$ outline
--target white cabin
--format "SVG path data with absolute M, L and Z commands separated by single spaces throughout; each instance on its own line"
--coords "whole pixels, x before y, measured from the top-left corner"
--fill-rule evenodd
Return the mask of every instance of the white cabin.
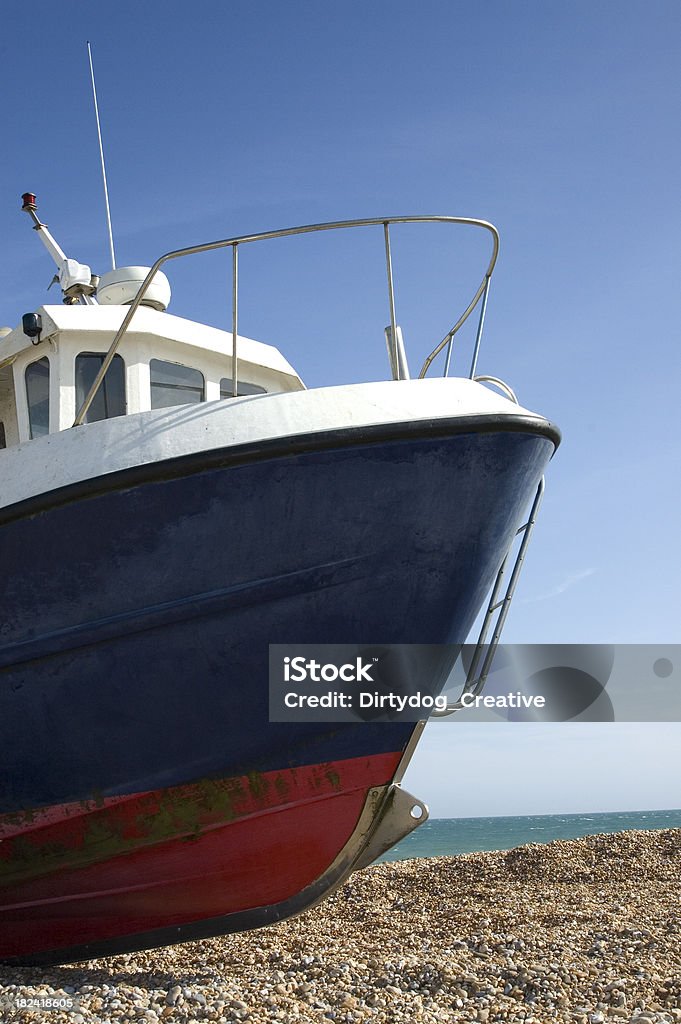
M 43 322 L 40 336 L 31 340 L 21 326 L 0 335 L 0 449 L 71 427 L 128 308 L 124 305 L 44 305 L 37 312 Z M 145 306 L 139 306 L 84 421 L 89 422 L 163 408 L 232 398 L 232 334 Z M 305 384 L 276 348 L 238 335 L 238 395 L 250 395 L 303 390 Z

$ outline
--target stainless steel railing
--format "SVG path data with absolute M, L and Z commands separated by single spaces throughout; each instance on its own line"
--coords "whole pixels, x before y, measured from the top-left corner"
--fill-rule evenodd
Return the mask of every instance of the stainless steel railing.
M 481 283 L 464 311 L 436 348 L 426 358 L 419 376 L 424 377 L 437 355 L 447 346 L 445 376 L 448 372 L 454 337 L 480 302 L 480 311 L 472 362 L 469 377 L 474 378 L 483 330 L 490 280 L 498 256 L 499 238 L 497 230 L 491 223 L 478 219 L 439 215 L 360 219 L 314 224 L 214 241 L 169 252 L 161 256 L 152 266 L 127 312 L 114 338 L 90 389 L 76 415 L 73 426 L 82 424 L 121 342 L 156 273 L 165 263 L 178 258 L 230 247 L 232 248 L 232 329 L 233 347 L 232 362 L 233 394 L 237 395 L 238 379 L 238 250 L 240 245 L 315 232 L 359 227 L 382 226 L 384 235 L 390 322 L 390 342 L 394 347 L 390 362 L 395 376 L 401 363 L 397 349 L 398 338 L 389 227 L 393 224 L 441 222 L 481 227 L 491 233 L 493 242 L 492 253 Z

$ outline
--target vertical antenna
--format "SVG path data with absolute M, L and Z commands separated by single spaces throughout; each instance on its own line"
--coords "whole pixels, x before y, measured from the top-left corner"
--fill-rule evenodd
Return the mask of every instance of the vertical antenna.
M 116 269 L 114 246 L 109 201 L 103 146 L 94 73 L 90 41 L 87 41 L 87 45 L 91 78 L 98 137 L 103 183 L 110 250 L 111 257 L 112 269 Z

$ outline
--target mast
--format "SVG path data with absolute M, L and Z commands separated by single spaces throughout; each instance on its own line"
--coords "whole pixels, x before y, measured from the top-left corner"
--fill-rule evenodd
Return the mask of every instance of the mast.
M 87 46 L 91 79 L 95 114 L 98 138 L 103 185 L 109 244 L 112 269 L 116 270 L 116 265 L 113 236 L 107 180 L 101 129 L 93 64 L 91 45 L 87 40 Z

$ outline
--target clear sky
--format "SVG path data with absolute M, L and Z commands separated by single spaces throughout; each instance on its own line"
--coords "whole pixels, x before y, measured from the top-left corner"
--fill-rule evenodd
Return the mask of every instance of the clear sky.
M 22 191 L 37 192 L 41 214 L 69 254 L 101 271 L 109 268 L 85 41 L 93 42 L 118 264 L 150 263 L 162 251 L 214 237 L 330 219 L 407 213 L 444 213 L 484 217 L 499 226 L 502 242 L 479 369 L 510 381 L 523 403 L 557 421 L 565 441 L 549 471 L 547 498 L 504 639 L 528 642 L 672 643 L 679 640 L 680 351 L 679 221 L 681 5 L 675 2 L 473 3 L 444 2 L 226 2 L 85 4 L 5 1 L 0 44 L 2 103 L 0 322 L 10 325 L 43 302 L 53 268 L 19 209 Z M 439 814 L 504 813 L 511 799 L 516 812 L 678 806 L 670 780 L 681 775 L 681 730 L 671 726 L 439 726 L 430 726 L 407 781 Z M 310 385 L 382 377 L 386 372 L 382 327 L 388 321 L 379 234 L 338 245 L 300 240 L 242 256 L 242 332 L 278 344 Z M 438 228 L 426 232 L 424 249 L 407 228 L 395 235 L 398 314 L 414 364 L 441 338 L 476 286 L 486 260 L 486 239 Z M 174 312 L 228 327 L 227 261 L 224 257 L 173 272 Z M 462 797 L 455 782 L 467 778 L 474 758 L 479 795 Z M 555 775 L 537 769 L 538 751 L 551 750 Z

